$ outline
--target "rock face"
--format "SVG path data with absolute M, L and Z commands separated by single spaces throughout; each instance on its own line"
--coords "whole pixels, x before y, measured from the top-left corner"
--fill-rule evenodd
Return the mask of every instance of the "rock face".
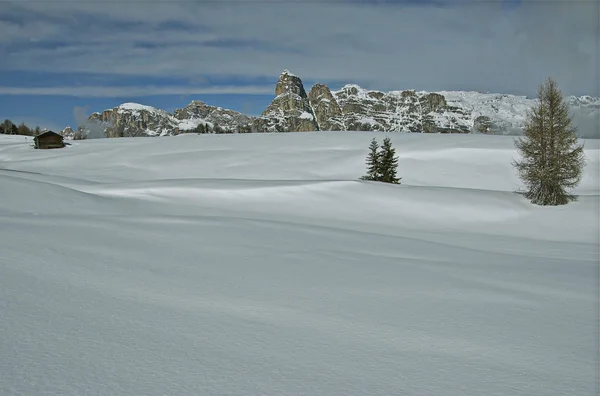
M 347 130 L 369 131 L 418 132 L 466 133 L 470 131 L 469 127 L 461 124 L 460 119 L 464 118 L 464 113 L 462 109 L 448 105 L 443 95 L 436 93 L 416 92 L 411 90 L 403 91 L 393 91 L 388 93 L 366 90 L 354 84 L 350 84 L 333 93 L 340 104 Z
M 229 132 L 237 132 L 249 130 L 253 122 L 253 118 L 236 111 L 208 105 L 204 102 L 195 100 L 190 103 L 183 109 L 176 109 L 173 114 L 176 119 L 180 120 L 179 126 L 180 130 L 193 129 L 200 123 L 204 123 L 205 125 L 218 126 Z M 186 125 L 190 127 L 186 129 Z
M 342 131 L 346 129 L 342 111 L 337 101 L 331 92 L 328 86 L 323 84 L 314 84 L 308 95 L 309 101 L 317 121 L 319 130 L 332 131 Z
M 303 85 L 301 79 L 285 69 L 278 80 L 275 90 L 276 97 L 262 114 L 254 122 L 253 130 L 260 132 L 298 132 L 315 131 L 319 130 L 316 118 Z
M 474 120 L 473 132 L 477 133 L 488 134 L 494 134 L 497 130 L 496 126 L 488 116 L 477 116 Z

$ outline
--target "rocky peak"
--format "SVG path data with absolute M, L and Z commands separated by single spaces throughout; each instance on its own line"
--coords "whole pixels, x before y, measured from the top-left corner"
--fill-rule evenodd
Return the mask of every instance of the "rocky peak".
M 253 129 L 257 131 L 272 132 L 288 132 L 295 131 L 302 132 L 319 130 L 319 126 L 302 82 L 300 78 L 294 75 L 285 69 L 278 80 L 275 90 L 276 97 L 258 119 L 255 120 Z
M 328 86 L 324 84 L 316 83 L 311 89 L 308 96 L 311 102 L 315 102 L 323 100 L 335 100 L 335 99 Z
M 297 95 L 301 98 L 308 98 L 306 93 L 301 79 L 297 76 L 291 73 L 287 69 L 282 72 L 279 78 L 275 90 L 275 95 L 278 96 L 291 93 Z
M 73 129 L 69 126 L 66 126 L 60 133 L 64 138 L 68 139 L 72 139 L 74 133 Z
M 211 110 L 211 106 L 207 105 L 205 102 L 197 100 L 192 101 L 182 109 L 176 109 L 173 114 L 176 118 L 181 120 L 190 118 L 195 117 L 200 117 L 202 118 L 207 117 Z
M 124 103 L 114 108 L 105 110 L 101 113 L 94 113 L 89 118 L 90 121 L 98 122 L 104 125 L 104 132 L 107 137 L 125 137 L 150 136 L 176 134 L 179 132 L 177 122 L 168 112 L 153 107 L 135 103 Z

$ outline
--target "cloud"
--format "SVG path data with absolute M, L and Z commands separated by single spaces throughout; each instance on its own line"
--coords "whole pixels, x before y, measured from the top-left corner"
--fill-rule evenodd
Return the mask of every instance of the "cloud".
M 248 86 L 240 85 L 238 86 L 213 86 L 201 88 L 197 88 L 186 86 L 92 86 L 39 87 L 4 87 L 0 86 L 0 95 L 34 95 L 38 96 L 49 95 L 59 96 L 94 97 L 139 97 L 157 95 L 188 95 L 211 94 L 273 94 L 274 90 L 274 86 Z
M 75 106 L 73 109 L 73 116 L 77 124 L 77 126 L 83 128 L 86 132 L 86 137 L 89 139 L 93 139 L 104 138 L 106 137 L 104 132 L 106 125 L 103 125 L 98 122 L 93 121 L 88 118 L 89 117 L 88 113 L 89 109 L 86 105 L 86 107 Z
M 600 109 L 597 108 L 593 109 L 586 109 L 584 108 L 572 113 L 572 117 L 573 125 L 577 128 L 577 132 L 578 136 L 585 138 L 596 139 L 600 139 Z
M 594 1 L 546 1 L 524 0 L 506 7 L 503 1 L 427 2 L 373 2 L 259 1 L 186 2 L 89 0 L 48 2 L 24 0 L 12 3 L 0 2 L 0 49 L 3 61 L 0 70 L 17 70 L 104 73 L 137 76 L 182 76 L 192 80 L 221 75 L 275 79 L 285 67 L 307 80 L 324 82 L 335 81 L 356 82 L 374 89 L 410 89 L 439 90 L 468 89 L 534 95 L 539 82 L 552 75 L 566 94 L 598 94 L 599 80 L 598 3 Z

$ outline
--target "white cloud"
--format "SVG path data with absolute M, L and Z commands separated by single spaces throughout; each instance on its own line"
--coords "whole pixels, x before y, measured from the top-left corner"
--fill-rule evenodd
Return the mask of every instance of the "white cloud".
M 51 95 L 83 97 L 138 97 L 156 95 L 188 95 L 211 94 L 272 94 L 274 90 L 272 86 L 213 86 L 202 88 L 197 88 L 185 86 L 161 86 L 157 87 L 141 86 L 120 86 L 116 87 L 100 86 L 78 86 L 74 87 L 0 87 L 0 95 L 34 95 L 38 96 Z
M 209 2 L 160 2 L 84 0 L 75 2 L 23 1 L 16 4 L 0 3 L 0 13 L 10 16 L 31 15 L 15 24 L 0 23 L 0 36 L 11 52 L 3 60 L 1 69 L 63 71 L 159 76 L 183 76 L 191 78 L 217 74 L 276 78 L 283 68 L 288 68 L 305 80 L 363 82 L 373 88 L 389 90 L 410 88 L 430 90 L 459 89 L 534 94 L 538 83 L 552 75 L 567 94 L 598 94 L 599 80 L 598 3 L 594 1 L 545 1 L 525 0 L 521 6 L 510 10 L 502 9 L 500 1 L 453 2 L 443 7 L 385 4 L 373 6 L 337 2 L 235 1 Z M 28 45 L 29 41 L 42 39 L 61 44 L 48 48 Z M 228 42 L 239 45 L 216 46 L 214 41 Z M 151 44 L 152 48 L 135 46 L 141 42 Z

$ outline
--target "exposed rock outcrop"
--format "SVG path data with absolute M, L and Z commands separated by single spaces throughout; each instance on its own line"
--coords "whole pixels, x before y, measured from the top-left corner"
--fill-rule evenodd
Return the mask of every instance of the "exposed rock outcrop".
M 444 96 L 437 93 L 431 93 L 423 95 L 419 99 L 421 106 L 421 113 L 428 113 L 435 112 L 447 106 L 447 104 Z
M 470 128 L 460 123 L 464 113 L 461 108 L 449 106 L 446 102 L 444 95 L 436 93 L 415 92 L 411 90 L 405 91 L 392 91 L 388 93 L 366 90 L 354 84 L 350 84 L 333 93 L 342 109 L 346 130 L 373 131 L 389 131 L 459 133 L 469 132 Z
M 213 126 L 217 125 L 227 131 L 234 132 L 250 129 L 254 119 L 246 115 L 236 111 L 220 107 L 208 105 L 204 102 L 196 100 L 190 103 L 184 108 L 175 110 L 173 114 L 176 119 L 180 120 L 179 126 L 180 130 L 191 129 L 195 128 L 200 123 L 202 123 Z M 186 128 L 187 124 L 190 128 Z
M 314 84 L 308 95 L 309 101 L 318 124 L 319 130 L 332 131 L 342 131 L 346 129 L 345 127 L 343 114 L 341 109 L 335 98 L 327 85 L 321 84 Z
M 495 130 L 495 125 L 492 121 L 489 116 L 479 116 L 474 119 L 473 132 L 478 133 L 489 134 L 493 134 Z
M 295 132 L 318 131 L 319 127 L 303 85 L 301 79 L 285 69 L 278 80 L 275 90 L 276 97 L 262 114 L 255 120 L 253 130 L 261 132 Z
M 142 105 L 135 103 L 125 103 L 113 109 L 106 110 L 100 113 L 95 113 L 90 116 L 90 120 L 104 125 L 106 137 L 112 138 L 116 137 L 161 136 L 179 133 L 178 123 L 168 112 L 149 106 Z
M 174 114 L 156 108 L 135 103 L 125 103 L 112 109 L 106 110 L 100 113 L 94 113 L 89 117 L 89 121 L 103 125 L 105 137 L 166 136 L 195 131 L 227 133 L 244 132 L 249 132 L 253 119 L 239 112 L 214 106 L 210 106 L 200 101 L 193 101 L 184 108 L 175 110 Z M 204 128 L 197 129 L 200 124 Z

